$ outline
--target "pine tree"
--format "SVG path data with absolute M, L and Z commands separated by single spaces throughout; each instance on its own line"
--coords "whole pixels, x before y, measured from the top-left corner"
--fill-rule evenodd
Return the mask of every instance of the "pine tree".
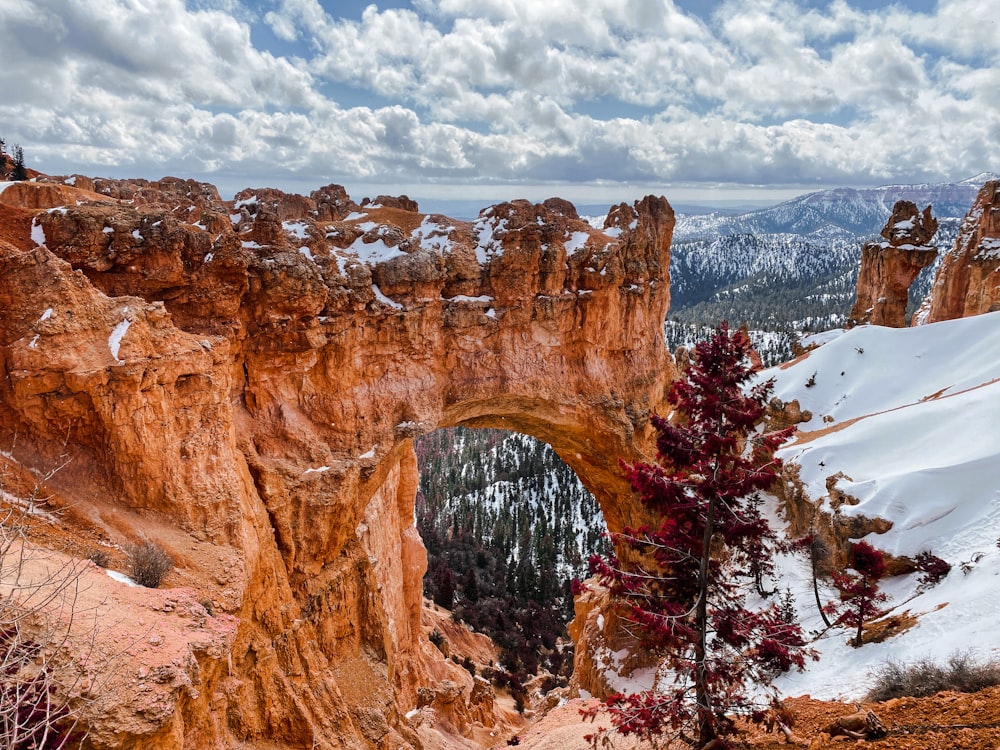
M 446 609 L 451 609 L 454 603 L 455 587 L 455 582 L 454 575 L 451 570 L 443 560 L 439 559 L 434 569 L 430 572 L 433 589 L 433 600 L 440 606 Z
M 13 165 L 10 176 L 11 180 L 18 181 L 28 180 L 28 176 L 25 165 L 23 150 L 20 145 L 15 145 L 13 157 Z
M 728 748 L 735 728 L 730 715 L 738 712 L 762 721 L 767 711 L 750 696 L 750 685 L 767 686 L 775 675 L 803 665 L 807 651 L 799 625 L 786 622 L 776 605 L 758 612 L 745 608 L 745 592 L 761 571 L 767 571 L 776 539 L 761 511 L 758 492 L 773 483 L 781 464 L 773 453 L 791 434 L 792 429 L 760 434 L 755 431 L 773 387 L 769 381 L 744 390 L 755 371 L 749 360 L 749 340 L 741 331 L 731 331 L 724 322 L 709 340 L 698 344 L 684 378 L 674 383 L 669 396 L 682 421 L 654 418 L 659 463 L 623 465 L 627 478 L 647 510 L 656 518 L 656 525 L 624 530 L 614 538 L 625 559 L 592 557 L 592 566 L 626 608 L 645 645 L 664 658 L 659 675 L 670 674 L 673 682 L 640 693 L 612 695 L 607 701 L 616 731 L 655 740 L 666 734 L 686 739 L 696 747 Z

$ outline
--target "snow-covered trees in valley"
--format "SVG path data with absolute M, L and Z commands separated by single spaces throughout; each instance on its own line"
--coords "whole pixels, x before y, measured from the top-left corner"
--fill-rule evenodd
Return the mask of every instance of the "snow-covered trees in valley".
M 803 665 L 808 652 L 799 625 L 787 621 L 776 606 L 751 611 L 746 605 L 746 595 L 761 572 L 768 570 L 777 540 L 762 512 L 759 492 L 773 483 L 781 464 L 773 455 L 795 428 L 768 433 L 756 431 L 772 389 L 769 381 L 744 390 L 755 371 L 750 361 L 747 336 L 722 324 L 710 340 L 698 344 L 684 378 L 675 382 L 668 397 L 679 419 L 656 418 L 658 463 L 623 465 L 627 478 L 653 519 L 652 524 L 625 529 L 615 536 L 619 557 L 593 558 L 592 566 L 621 603 L 645 647 L 663 658 L 652 690 L 611 696 L 607 701 L 616 730 L 652 739 L 666 735 L 686 738 L 696 747 L 728 748 L 734 731 L 733 713 L 763 721 L 768 709 L 755 686 L 767 686 L 775 675 Z
M 878 583 L 885 574 L 886 570 L 884 554 L 866 542 L 861 541 L 851 546 L 847 567 L 856 573 L 846 571 L 833 573 L 834 583 L 841 592 L 841 601 L 832 607 L 833 611 L 838 614 L 835 624 L 842 624 L 857 629 L 852 645 L 859 648 L 862 644 L 863 624 L 883 614 L 879 605 L 887 600 L 887 596 L 879 590 Z

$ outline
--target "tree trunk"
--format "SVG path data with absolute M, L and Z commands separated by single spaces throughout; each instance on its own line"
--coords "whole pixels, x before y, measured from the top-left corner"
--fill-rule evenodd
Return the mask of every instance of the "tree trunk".
M 860 648 L 862 645 L 862 639 L 864 619 L 863 615 L 864 609 L 864 599 L 859 597 L 858 616 L 857 614 L 858 625 L 855 643 L 855 648 Z
M 818 610 L 825 625 L 828 628 L 832 627 L 832 623 L 829 620 L 823 608 L 818 587 L 818 578 L 815 558 L 810 553 L 812 572 L 813 586 L 815 598 Z
M 713 498 L 708 501 L 699 572 L 699 597 L 696 608 L 695 625 L 698 635 L 695 647 L 695 683 L 699 733 L 699 746 L 705 746 L 716 738 L 706 670 L 708 617 L 707 609 L 709 566 L 711 551 L 711 542 L 714 531 L 714 518 L 717 501 Z

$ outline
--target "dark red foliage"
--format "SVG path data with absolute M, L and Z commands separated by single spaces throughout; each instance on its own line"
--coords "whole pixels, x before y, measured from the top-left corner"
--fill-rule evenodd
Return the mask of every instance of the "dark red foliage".
M 929 551 L 924 551 L 915 556 L 915 562 L 917 570 L 921 572 L 918 580 L 921 585 L 932 586 L 937 584 L 947 576 L 952 567 L 949 563 L 933 554 Z
M 887 596 L 879 590 L 878 583 L 885 573 L 885 563 L 884 554 L 866 542 L 862 541 L 852 545 L 849 553 L 848 568 L 855 570 L 856 575 L 845 572 L 832 574 L 833 582 L 841 592 L 841 603 L 830 608 L 832 614 L 838 614 L 835 624 L 841 624 L 856 628 L 856 634 L 852 644 L 856 647 L 862 646 L 863 624 L 883 614 L 879 605 L 887 600 Z
M 885 561 L 884 554 L 866 542 L 862 541 L 852 545 L 849 554 L 848 567 L 856 571 L 860 574 L 875 581 L 881 580 L 885 573 Z
M 776 674 L 803 665 L 808 654 L 800 628 L 783 619 L 775 606 L 754 612 L 744 607 L 748 580 L 760 584 L 773 571 L 772 552 L 780 545 L 761 512 L 759 491 L 770 487 L 782 465 L 773 455 L 795 428 L 769 433 L 757 432 L 773 386 L 769 380 L 746 389 L 754 373 L 747 336 L 722 324 L 710 340 L 697 345 L 684 379 L 675 382 L 667 398 L 677 409 L 670 418 L 654 417 L 652 422 L 657 431 L 658 463 L 622 464 L 626 478 L 650 514 L 651 523 L 613 535 L 618 551 L 628 560 L 594 557 L 590 564 L 625 606 L 645 646 L 661 655 L 671 682 L 637 694 L 612 696 L 607 702 L 617 732 L 647 737 L 693 731 L 700 745 L 714 739 L 728 747 L 727 739 L 735 730 L 730 714 L 763 715 L 749 694 L 750 684 L 768 684 Z

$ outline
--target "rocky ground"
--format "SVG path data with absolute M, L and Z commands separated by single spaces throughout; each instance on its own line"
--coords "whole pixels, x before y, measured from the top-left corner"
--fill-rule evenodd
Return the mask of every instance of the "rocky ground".
M 862 704 L 860 708 L 872 710 L 888 728 L 887 737 L 875 740 L 858 740 L 844 736 L 832 737 L 823 730 L 837 719 L 855 713 L 858 705 L 814 700 L 806 696 L 785 701 L 796 719 L 792 730 L 797 741 L 788 742 L 782 734 L 753 730 L 744 735 L 748 746 L 757 750 L 776 750 L 780 748 L 799 747 L 821 750 L 853 746 L 875 750 L 1000 750 L 1000 686 L 972 694 L 945 692 L 926 698 L 901 698 L 880 703 Z M 594 701 L 571 700 L 551 711 L 518 735 L 518 746 L 530 750 L 583 750 L 592 746 L 584 736 L 594 732 L 596 726 L 609 724 L 599 719 L 592 723 L 580 717 L 580 710 Z M 620 736 L 611 736 L 610 746 L 599 745 L 600 750 L 644 750 L 649 747 Z M 678 745 L 675 750 L 688 746 Z

